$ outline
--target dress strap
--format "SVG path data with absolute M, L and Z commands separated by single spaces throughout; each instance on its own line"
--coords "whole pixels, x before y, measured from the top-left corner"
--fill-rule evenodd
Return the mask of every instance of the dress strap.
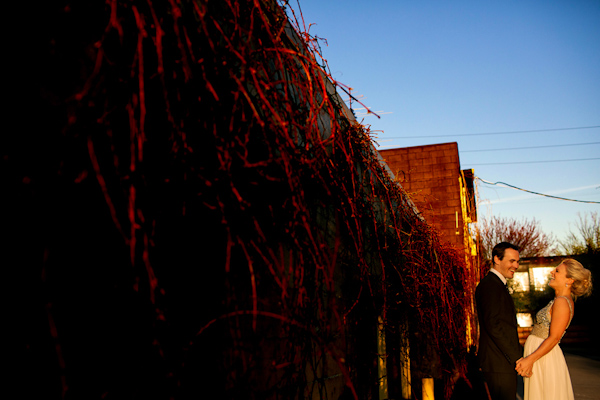
M 569 324 L 567 325 L 567 329 L 573 317 L 573 307 L 571 303 L 571 301 L 568 297 L 564 296 L 559 296 L 555 298 L 564 298 L 567 302 L 569 306 L 570 310 L 570 317 Z

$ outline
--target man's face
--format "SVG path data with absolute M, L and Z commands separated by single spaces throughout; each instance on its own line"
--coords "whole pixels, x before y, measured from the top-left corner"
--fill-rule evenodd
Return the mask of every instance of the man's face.
M 501 260 L 496 256 L 494 256 L 494 268 L 503 275 L 506 279 L 512 279 L 516 270 L 518 269 L 519 265 L 519 252 L 513 249 L 509 248 L 505 250 L 503 259 Z

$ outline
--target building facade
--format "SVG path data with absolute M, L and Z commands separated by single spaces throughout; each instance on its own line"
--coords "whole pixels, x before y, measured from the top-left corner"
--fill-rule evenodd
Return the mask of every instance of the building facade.
M 473 169 L 461 170 L 457 142 L 381 150 L 379 152 L 390 168 L 398 181 L 409 194 L 423 217 L 427 221 L 438 229 L 443 239 L 459 248 L 464 247 L 467 254 L 474 256 L 476 252 L 469 226 L 477 220 Z

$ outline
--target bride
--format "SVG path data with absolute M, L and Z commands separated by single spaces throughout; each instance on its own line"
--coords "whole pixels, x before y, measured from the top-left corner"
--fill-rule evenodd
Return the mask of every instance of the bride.
M 577 261 L 573 259 L 565 259 L 553 272 L 548 285 L 555 290 L 555 298 L 545 307 L 537 313 L 535 325 L 524 346 L 524 357 L 517 362 L 516 369 L 519 374 L 524 377 L 524 392 L 525 400 L 573 400 L 574 396 L 569 373 L 563 353 L 558 344 L 564 335 L 574 315 L 574 301 L 581 296 L 590 295 L 592 287 L 590 270 L 586 269 Z

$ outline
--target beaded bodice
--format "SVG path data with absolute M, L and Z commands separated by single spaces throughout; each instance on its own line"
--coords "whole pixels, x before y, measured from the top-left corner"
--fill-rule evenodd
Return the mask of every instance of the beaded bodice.
M 533 327 L 531 334 L 544 339 L 548 338 L 551 321 L 551 316 L 550 311 L 555 300 L 553 299 L 543 308 L 536 314 L 536 321 Z M 573 309 L 571 303 L 567 297 L 560 296 L 566 298 L 570 309 L 570 319 L 567 328 L 571 321 L 573 316 Z M 561 337 L 566 333 L 566 328 Z

